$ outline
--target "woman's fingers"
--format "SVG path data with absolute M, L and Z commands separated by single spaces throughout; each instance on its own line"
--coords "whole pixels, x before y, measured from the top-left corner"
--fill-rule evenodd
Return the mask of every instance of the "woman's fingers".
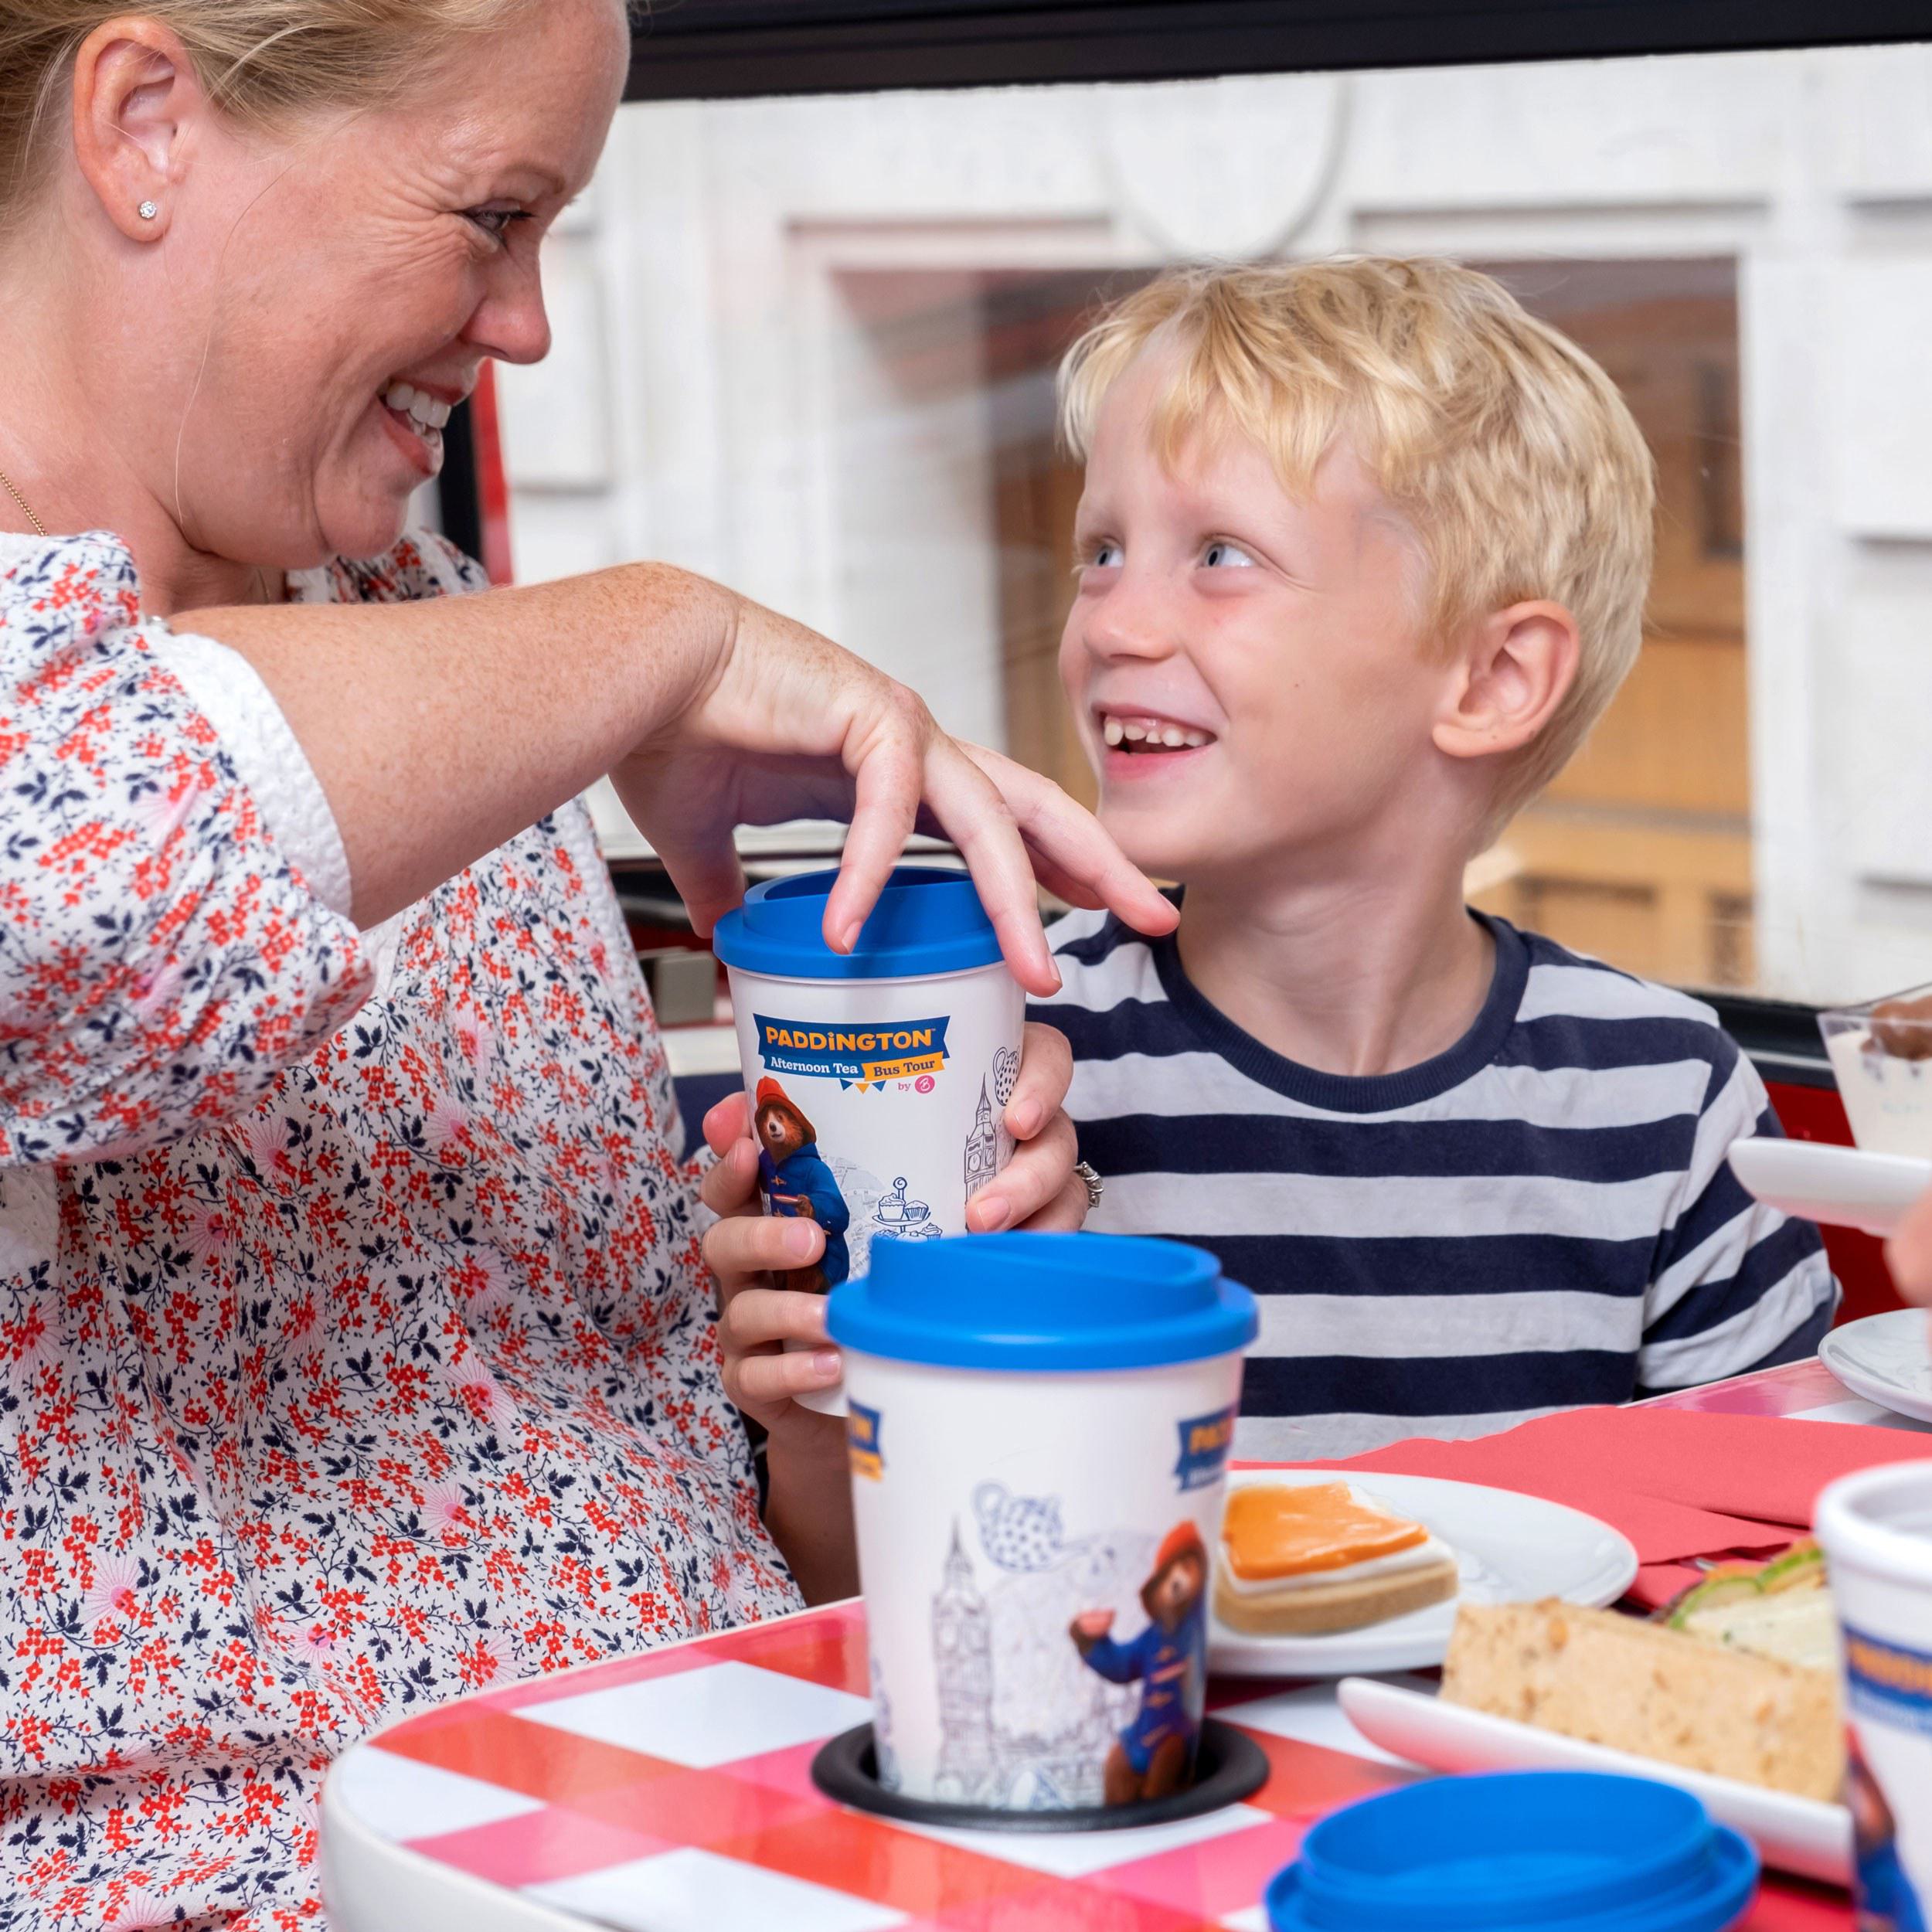
M 736 853 L 733 829 L 728 823 L 710 828 L 668 828 L 659 816 L 653 814 L 650 835 L 655 851 L 700 937 L 709 937 L 719 920 L 743 901 L 746 888 L 745 876 Z
M 838 876 L 827 901 L 822 929 L 828 944 L 840 953 L 851 951 L 864 922 L 901 856 L 918 813 L 923 763 L 923 740 L 930 726 L 922 710 L 903 708 L 856 763 L 852 820 L 841 858 Z
M 1017 1226 L 1039 1213 L 1062 1192 L 1073 1173 L 1077 1155 L 1077 1136 L 1072 1123 L 1064 1114 L 1056 1113 L 1034 1139 L 1021 1144 L 998 1176 L 975 1196 L 967 1211 L 969 1232 L 988 1233 Z
M 1039 910 L 1037 881 L 1013 816 L 995 785 L 953 740 L 936 738 L 926 759 L 924 791 L 936 821 L 958 848 L 998 937 L 1007 964 L 1026 989 L 1044 998 L 1059 989 L 1060 978 L 1047 944 Z
M 1060 1109 L 1070 1086 L 1073 1067 L 1072 1049 L 1065 1035 L 1050 1025 L 1029 1022 L 1023 1029 L 1022 1060 L 1014 1090 L 1005 1111 L 1004 1119 L 1009 1131 L 1020 1141 L 1029 1141 L 1053 1114 Z
M 1152 935 L 1165 934 L 1178 923 L 1178 910 L 1124 855 L 1097 821 L 1054 782 L 1009 758 L 972 743 L 959 740 L 959 748 L 988 778 L 1004 798 L 1034 859 L 1040 880 L 1070 903 L 1110 908 L 1135 930 Z

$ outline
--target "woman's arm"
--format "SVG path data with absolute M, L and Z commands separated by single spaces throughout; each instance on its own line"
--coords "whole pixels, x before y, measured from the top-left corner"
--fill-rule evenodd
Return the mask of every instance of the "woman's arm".
M 960 843 L 1017 976 L 1036 993 L 1058 985 L 1036 908 L 1035 875 L 1073 903 L 1109 905 L 1142 930 L 1167 930 L 1175 914 L 1087 815 L 1039 775 L 946 737 L 913 692 L 815 633 L 685 571 L 645 563 L 532 587 L 400 604 L 239 607 L 182 614 L 175 626 L 214 638 L 248 658 L 277 699 L 328 797 L 348 858 L 358 923 L 367 927 L 405 906 L 608 771 L 705 931 L 743 893 L 731 834 L 736 825 L 811 815 L 851 818 L 842 880 L 826 906 L 827 940 L 846 951 L 920 815 Z

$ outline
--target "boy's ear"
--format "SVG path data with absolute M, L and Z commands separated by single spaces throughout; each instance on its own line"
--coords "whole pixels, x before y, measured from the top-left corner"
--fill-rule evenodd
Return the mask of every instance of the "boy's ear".
M 1576 621 L 1564 605 L 1538 599 L 1514 604 L 1477 621 L 1459 655 L 1458 673 L 1446 694 L 1433 730 L 1434 743 L 1447 757 L 1475 758 L 1513 752 L 1528 744 L 1549 724 L 1575 682 L 1580 644 Z

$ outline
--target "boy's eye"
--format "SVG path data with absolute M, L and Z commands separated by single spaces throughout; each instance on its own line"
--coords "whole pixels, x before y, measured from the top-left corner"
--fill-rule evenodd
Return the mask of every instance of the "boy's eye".
M 1102 542 L 1092 546 L 1086 560 L 1090 567 L 1101 568 L 1117 567 L 1122 563 L 1124 553 L 1121 546 L 1114 543 Z
M 1202 562 L 1209 567 L 1255 567 L 1254 560 L 1236 544 L 1224 539 L 1217 539 L 1209 543 L 1202 552 Z

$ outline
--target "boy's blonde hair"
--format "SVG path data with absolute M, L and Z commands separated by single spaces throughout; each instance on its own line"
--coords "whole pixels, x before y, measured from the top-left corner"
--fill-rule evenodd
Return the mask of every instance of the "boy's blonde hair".
M 1651 561 L 1655 474 L 1650 451 L 1616 387 L 1592 359 L 1522 307 L 1493 277 L 1445 260 L 1369 257 L 1169 273 L 1123 300 L 1076 342 L 1060 371 L 1063 433 L 1083 461 L 1109 388 L 1151 340 L 1179 351 L 1154 420 L 1156 448 L 1169 461 L 1194 429 L 1232 427 L 1263 446 L 1290 492 L 1305 495 L 1325 454 L 1345 437 L 1411 524 L 1430 565 L 1427 634 L 1445 642 L 1473 619 L 1522 600 L 1552 599 L 1570 610 L 1581 637 L 1578 675 L 1556 716 L 1503 774 L 1485 842 L 1554 777 L 1580 747 L 1636 659 Z

